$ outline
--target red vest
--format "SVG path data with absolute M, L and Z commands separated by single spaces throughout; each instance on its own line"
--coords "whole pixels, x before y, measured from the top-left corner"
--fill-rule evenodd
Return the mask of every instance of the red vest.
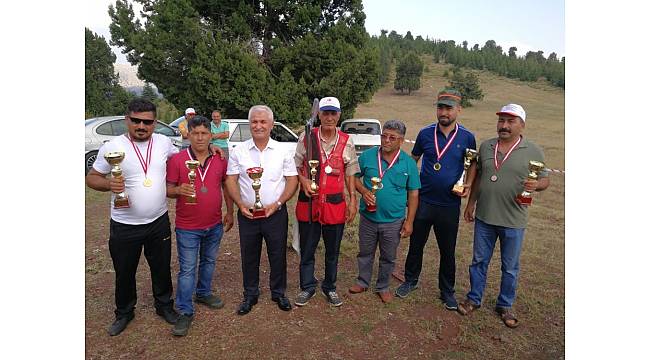
M 345 184 L 345 166 L 343 158 L 343 153 L 349 137 L 346 133 L 337 130 L 339 140 L 332 152 L 328 162 L 326 159 L 325 154 L 320 145 L 319 128 L 312 129 L 313 157 L 320 161 L 316 180 L 319 186 L 318 195 L 312 198 L 312 221 L 316 221 L 328 225 L 345 223 L 345 218 L 346 204 L 344 192 Z M 306 222 L 309 221 L 308 215 L 309 211 L 308 198 L 304 193 L 301 186 L 296 207 L 296 218 L 300 221 Z M 310 167 L 307 163 L 308 159 L 305 155 L 300 172 L 302 175 L 310 179 L 309 171 Z M 332 169 L 331 174 L 326 174 L 324 170 L 328 164 Z M 306 137 L 303 140 L 306 149 Z

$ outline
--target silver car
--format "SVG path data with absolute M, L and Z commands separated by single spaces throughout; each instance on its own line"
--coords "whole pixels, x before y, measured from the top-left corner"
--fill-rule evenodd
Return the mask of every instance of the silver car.
M 85 170 L 86 174 L 89 172 L 97 156 L 99 148 L 105 143 L 116 137 L 121 135 L 127 132 L 127 128 L 125 122 L 125 115 L 120 116 L 112 116 L 92 118 L 85 121 Z M 179 148 L 181 147 L 181 138 L 177 131 L 163 123 L 157 121 L 154 132 L 160 134 L 170 137 L 173 145 Z

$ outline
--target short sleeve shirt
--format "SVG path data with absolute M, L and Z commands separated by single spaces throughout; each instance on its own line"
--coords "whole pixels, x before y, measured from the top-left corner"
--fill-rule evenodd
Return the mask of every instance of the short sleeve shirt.
M 407 200 L 407 191 L 418 190 L 421 186 L 417 166 L 414 160 L 404 152 L 400 150 L 399 157 L 392 167 L 386 171 L 389 165 L 385 159 L 381 158 L 384 175 L 382 179 L 383 188 L 375 192 L 377 208 L 376 212 L 367 212 L 365 201 L 360 200 L 360 212 L 368 219 L 376 223 L 390 223 L 404 218 L 406 214 Z M 371 183 L 370 178 L 379 176 L 377 157 L 381 147 L 377 146 L 364 151 L 359 157 L 359 164 L 360 170 L 355 176 L 361 178 L 365 187 L 371 189 Z
M 196 194 L 197 203 L 193 205 L 187 205 L 185 196 L 179 196 L 176 200 L 176 227 L 185 230 L 193 230 L 208 229 L 221 222 L 222 194 L 222 184 L 226 176 L 225 162 L 215 156 L 210 155 L 198 169 L 194 183 Z M 185 160 L 196 159 L 190 146 L 172 157 L 167 163 L 167 183 L 177 185 L 184 183 L 189 183 L 189 170 L 185 164 Z M 205 191 L 200 190 L 205 187 Z
M 120 165 L 125 181 L 125 192 L 129 199 L 130 207 L 114 209 L 113 204 L 114 194 L 111 194 L 111 217 L 114 221 L 125 224 L 134 225 L 147 224 L 152 222 L 168 211 L 166 197 L 166 167 L 168 158 L 177 153 L 178 149 L 172 145 L 171 140 L 166 136 L 154 133 L 149 141 L 142 142 L 136 141 L 132 142 L 124 135 L 119 136 L 104 144 L 99 150 L 97 159 L 93 165 L 94 169 L 102 174 L 109 174 L 112 168 L 104 158 L 105 153 L 119 151 L 126 153 L 124 159 Z M 142 164 L 134 146 L 139 150 L 142 160 L 146 161 L 147 148 L 151 140 L 151 155 L 146 176 Z M 149 188 L 144 185 L 145 177 L 150 179 L 152 184 Z
M 214 122 L 211 122 L 211 132 L 212 134 L 216 134 L 226 132 L 230 131 L 229 130 L 229 125 L 227 121 L 221 120 L 219 127 L 215 125 Z M 214 146 L 217 146 L 221 148 L 228 148 L 228 140 L 226 139 L 212 139 L 211 142 Z
M 460 206 L 461 198 L 452 192 L 452 188 L 461 176 L 463 171 L 465 148 L 476 149 L 476 141 L 474 135 L 460 124 L 457 129 L 452 131 L 447 138 L 439 129 L 436 123 L 422 129 L 419 133 L 411 153 L 415 156 L 422 156 L 421 175 L 421 181 L 422 187 L 419 192 L 419 199 L 429 204 L 440 206 Z M 454 135 L 454 131 L 458 131 L 456 136 L 447 151 L 443 154 L 442 158 L 438 160 L 434 138 L 434 134 L 438 139 L 438 148 L 442 151 Z M 441 166 L 440 170 L 434 170 L 434 164 L 439 162 Z
M 482 143 L 479 150 L 479 160 L 477 168 L 477 177 L 476 181 L 480 181 L 475 217 L 488 224 L 512 228 L 525 228 L 528 220 L 528 208 L 519 204 L 515 201 L 517 195 L 523 191 L 523 184 L 529 173 L 528 166 L 529 161 L 534 160 L 544 162 L 544 154 L 540 147 L 524 138 L 512 152 L 505 162 L 501 163 L 505 154 L 497 153 L 500 168 L 497 172 L 494 163 L 494 152 L 498 138 L 493 138 Z M 540 178 L 548 176 L 548 171 L 543 171 L 538 174 Z M 489 179 L 494 175 L 498 178 L 495 182 Z
M 278 142 L 272 139 L 269 140 L 265 149 L 261 150 L 256 147 L 253 139 L 250 139 L 230 151 L 227 170 L 227 175 L 239 175 L 238 181 L 242 202 L 248 206 L 252 206 L 255 201 L 255 193 L 252 187 L 252 180 L 247 173 L 247 168 L 258 167 L 262 167 L 263 171 L 261 179 L 260 196 L 263 207 L 276 203 L 282 194 L 286 184 L 285 176 L 297 176 L 297 171 L 290 152 L 280 146 Z

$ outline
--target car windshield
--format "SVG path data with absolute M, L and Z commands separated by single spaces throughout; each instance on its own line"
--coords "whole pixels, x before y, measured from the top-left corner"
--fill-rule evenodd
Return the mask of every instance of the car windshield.
M 343 124 L 341 128 L 342 131 L 349 134 L 361 134 L 376 135 L 380 135 L 380 128 L 379 124 L 370 122 L 349 122 Z

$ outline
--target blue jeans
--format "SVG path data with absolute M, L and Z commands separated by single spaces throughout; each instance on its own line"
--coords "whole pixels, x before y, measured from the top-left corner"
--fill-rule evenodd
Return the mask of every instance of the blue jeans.
M 179 264 L 179 269 L 177 285 L 176 304 L 177 309 L 181 314 L 190 315 L 194 314 L 194 309 L 192 299 L 192 295 L 196 289 L 196 295 L 201 297 L 211 295 L 211 284 L 216 262 L 216 258 L 223 232 L 223 225 L 220 223 L 208 229 L 196 230 L 183 230 L 176 227 L 177 249 Z M 199 259 L 198 270 L 198 283 L 196 277 L 197 259 Z
M 525 228 L 509 228 L 487 224 L 478 219 L 475 219 L 473 254 L 472 263 L 469 268 L 470 278 L 470 290 L 466 297 L 474 304 L 481 305 L 481 301 L 486 282 L 488 266 L 498 237 L 500 241 L 501 263 L 501 278 L 500 291 L 496 306 L 503 308 L 511 308 L 515 299 L 519 268 L 519 260 L 522 247 Z

